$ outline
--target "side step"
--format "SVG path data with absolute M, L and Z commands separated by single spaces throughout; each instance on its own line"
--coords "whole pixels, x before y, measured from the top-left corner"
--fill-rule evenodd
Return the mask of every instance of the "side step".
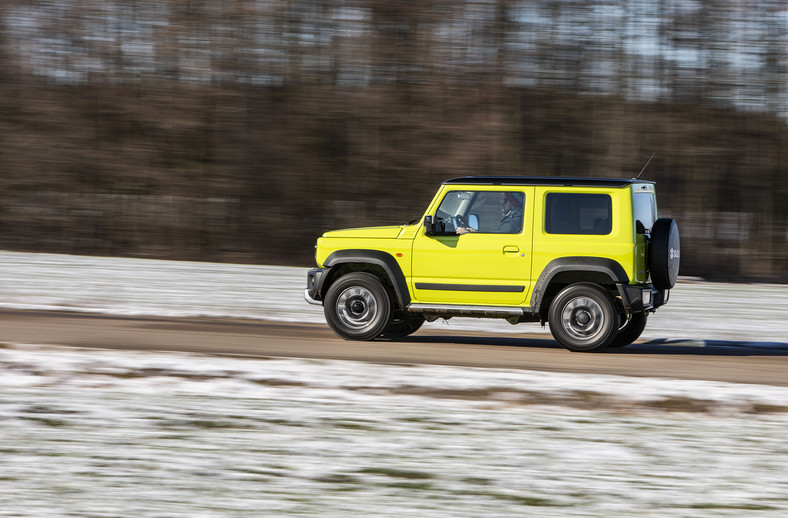
M 445 317 L 503 318 L 511 321 L 514 320 L 522 322 L 527 321 L 538 321 L 538 318 L 534 316 L 529 307 L 473 306 L 469 305 L 434 304 L 412 303 L 407 306 L 406 310 L 409 312 L 422 314 L 426 316 Z

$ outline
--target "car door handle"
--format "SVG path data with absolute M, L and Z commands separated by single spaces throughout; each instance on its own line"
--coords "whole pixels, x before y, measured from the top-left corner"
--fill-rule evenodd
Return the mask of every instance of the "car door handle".
M 508 245 L 503 247 L 503 252 L 504 254 L 509 253 L 515 253 L 519 252 L 519 246 Z

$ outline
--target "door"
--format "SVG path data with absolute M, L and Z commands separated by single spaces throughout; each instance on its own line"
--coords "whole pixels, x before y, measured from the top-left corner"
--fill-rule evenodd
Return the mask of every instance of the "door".
M 423 303 L 440 303 L 474 305 L 522 305 L 529 291 L 531 267 L 531 217 L 525 215 L 532 214 L 532 188 L 501 188 L 497 189 L 455 190 L 446 192 L 433 218 L 438 234 L 427 236 L 422 229 L 414 239 L 412 265 L 412 289 L 417 301 Z

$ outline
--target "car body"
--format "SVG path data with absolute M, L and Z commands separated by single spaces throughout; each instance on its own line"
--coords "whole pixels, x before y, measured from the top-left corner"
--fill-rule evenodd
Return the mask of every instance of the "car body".
M 394 338 L 411 334 L 426 320 L 459 316 L 506 319 L 513 324 L 525 322 L 548 323 L 555 339 L 570 350 L 591 351 L 627 345 L 637 338 L 645 327 L 647 314 L 666 303 L 677 278 L 680 254 L 678 228 L 674 220 L 657 216 L 655 183 L 633 179 L 536 177 L 465 177 L 444 181 L 421 219 L 406 225 L 328 231 L 316 241 L 316 268 L 308 272 L 305 296 L 309 302 L 323 304 L 329 326 L 344 339 L 368 340 L 383 336 Z

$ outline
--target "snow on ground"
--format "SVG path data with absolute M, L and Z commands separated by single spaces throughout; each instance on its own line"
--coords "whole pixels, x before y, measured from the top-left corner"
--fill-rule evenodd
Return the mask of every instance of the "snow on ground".
M 788 388 L 768 386 L 444 366 L 384 365 L 325 360 L 235 358 L 187 354 L 76 349 L 32 344 L 0 344 L 0 516 L 45 517 L 405 516 L 442 517 L 510 516 L 559 517 L 627 517 L 788 516 L 788 451 L 784 439 L 788 416 Z M 301 298 L 306 269 L 0 252 L 0 307 L 101 312 L 122 315 L 205 316 L 322 322 L 321 308 L 307 305 Z M 788 291 L 785 286 L 686 283 L 673 290 L 670 304 L 651 317 L 646 337 L 656 341 L 744 341 L 788 348 Z M 476 320 L 454 320 L 434 326 L 533 333 L 541 327 L 498 325 Z
M 788 388 L 696 382 L 433 366 L 378 365 L 326 360 L 248 359 L 179 354 L 14 345 L 0 349 L 0 429 L 3 471 L 0 475 L 0 516 L 33 517 L 98 516 L 102 517 L 383 516 L 462 517 L 495 516 L 575 517 L 628 517 L 785 516 L 788 511 L 785 428 L 788 423 Z M 610 397 L 603 411 L 583 409 L 583 405 L 555 406 L 553 399 L 532 397 L 537 394 L 596 404 L 593 393 Z M 675 406 L 674 399 L 693 394 L 710 402 L 707 406 Z
M 78 256 L 0 252 L 0 307 L 8 308 L 86 311 L 123 315 L 195 316 L 230 317 L 324 323 L 322 307 L 306 304 L 303 298 L 307 269 L 303 268 Z M 689 282 L 679 284 L 671 293 L 669 303 L 651 316 L 643 338 L 652 340 L 743 341 L 788 347 L 788 287 L 783 285 L 756 285 Z M 465 319 L 452 319 L 431 324 L 433 328 L 470 329 L 511 333 L 549 333 L 536 323 L 511 326 L 504 321 Z

